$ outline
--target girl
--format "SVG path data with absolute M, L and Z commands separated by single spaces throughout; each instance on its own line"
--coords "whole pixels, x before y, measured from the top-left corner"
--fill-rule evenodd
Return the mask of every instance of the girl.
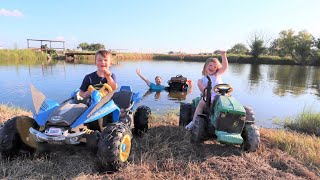
M 221 50 L 220 53 L 222 60 L 222 66 L 221 64 L 217 58 L 208 58 L 205 63 L 202 72 L 203 77 L 202 78 L 198 80 L 198 86 L 201 92 L 205 91 L 204 90 L 207 86 L 208 80 L 205 76 L 209 75 L 212 81 L 212 88 L 216 85 L 219 84 L 223 83 L 221 77 L 228 67 L 228 61 L 226 55 L 226 51 Z M 185 127 L 186 130 L 191 130 L 194 126 L 194 122 L 196 117 L 203 112 L 205 105 L 205 100 L 201 99 L 195 111 L 193 118 L 193 120 L 187 125 Z M 213 101 L 216 94 L 212 89 L 211 99 Z

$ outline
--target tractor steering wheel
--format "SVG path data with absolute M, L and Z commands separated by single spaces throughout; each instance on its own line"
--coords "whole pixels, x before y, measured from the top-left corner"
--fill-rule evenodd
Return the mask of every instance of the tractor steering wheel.
M 234 90 L 232 86 L 228 84 L 220 84 L 216 85 L 213 89 L 216 94 L 222 95 L 226 95 L 230 96 Z

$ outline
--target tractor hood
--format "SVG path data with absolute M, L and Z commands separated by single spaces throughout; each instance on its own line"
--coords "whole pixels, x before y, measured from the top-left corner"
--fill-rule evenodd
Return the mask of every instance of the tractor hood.
M 244 108 L 239 101 L 234 98 L 235 97 L 224 96 L 220 96 L 220 97 L 217 103 L 218 108 L 220 112 L 227 113 L 242 115 L 245 115 L 246 113 L 245 109 Z

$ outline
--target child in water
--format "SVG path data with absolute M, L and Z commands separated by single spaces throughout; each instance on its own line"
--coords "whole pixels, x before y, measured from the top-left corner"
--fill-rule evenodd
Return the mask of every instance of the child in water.
M 139 69 L 136 69 L 136 72 L 142 80 L 144 80 L 149 87 L 151 91 L 152 90 L 158 91 L 165 90 L 166 88 L 166 87 L 162 85 L 162 80 L 160 76 L 156 76 L 155 79 L 155 83 L 150 82 L 146 77 L 144 77 Z

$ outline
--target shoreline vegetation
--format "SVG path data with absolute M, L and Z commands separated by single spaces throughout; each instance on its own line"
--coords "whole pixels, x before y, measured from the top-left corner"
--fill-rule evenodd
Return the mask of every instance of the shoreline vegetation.
M 219 54 L 201 54 L 203 55 L 195 54 L 165 54 L 143 53 L 120 53 L 114 56 L 115 61 L 130 60 L 170 60 L 175 61 L 198 62 L 205 62 L 207 58 L 212 57 L 220 58 Z M 47 54 L 36 51 L 29 50 L 0 50 L 0 64 L 37 64 L 46 63 L 51 61 Z M 228 61 L 231 63 L 257 64 L 266 64 L 289 65 L 301 65 L 320 66 L 320 61 L 311 61 L 304 63 L 297 62 L 291 58 L 287 57 L 271 56 L 259 56 L 257 59 L 250 55 L 234 54 L 228 54 Z M 94 63 L 94 55 L 80 55 L 72 62 L 77 63 Z M 66 60 L 65 56 L 58 56 L 52 59 L 55 60 Z
M 6 179 L 94 179 L 98 178 L 115 179 L 196 179 L 314 179 L 320 178 L 320 137 L 313 132 L 305 131 L 308 123 L 310 126 L 319 125 L 320 119 L 320 114 L 308 111 L 285 121 L 284 129 L 272 129 L 260 128 L 261 138 L 261 145 L 257 152 L 249 153 L 245 153 L 237 146 L 220 144 L 214 140 L 209 140 L 200 145 L 195 145 L 190 143 L 190 133 L 178 125 L 179 118 L 175 112 L 169 112 L 165 115 L 161 115 L 153 114 L 149 122 L 149 131 L 140 138 L 134 138 L 131 158 L 128 166 L 116 173 L 109 174 L 95 164 L 95 155 L 83 147 L 69 147 L 59 148 L 46 155 L 31 158 L 25 157 L 19 157 L 12 160 L 0 159 L 0 177 Z M 16 107 L 0 104 L 0 124 L 15 116 L 22 115 L 31 116 L 31 112 Z M 295 124 L 293 129 L 287 124 Z M 318 126 L 316 132 L 320 131 Z

